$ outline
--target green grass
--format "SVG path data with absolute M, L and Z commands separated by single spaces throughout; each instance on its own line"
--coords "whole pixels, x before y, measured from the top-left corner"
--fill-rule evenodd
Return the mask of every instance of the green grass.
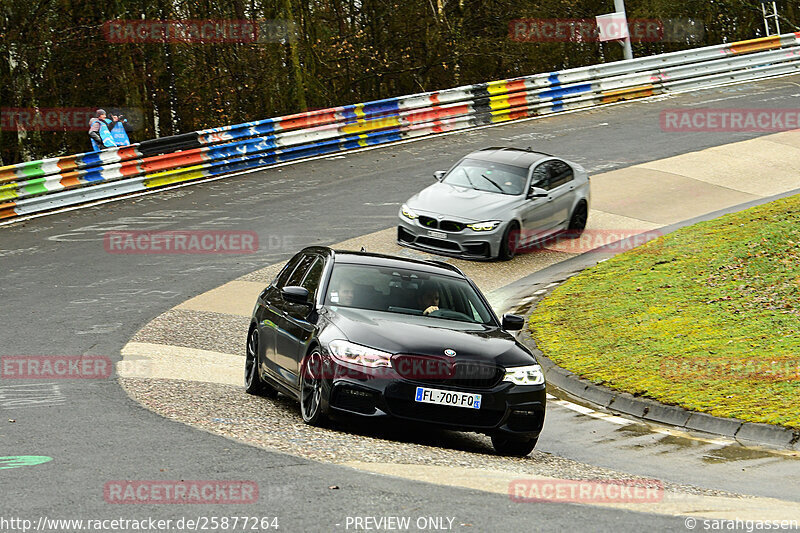
M 559 365 L 602 385 L 713 415 L 800 428 L 800 194 L 688 227 L 608 260 L 568 280 L 539 305 L 530 318 L 530 330 L 544 354 Z

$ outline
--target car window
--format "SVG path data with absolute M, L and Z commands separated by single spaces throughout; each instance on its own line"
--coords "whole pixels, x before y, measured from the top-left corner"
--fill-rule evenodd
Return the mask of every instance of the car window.
M 289 277 L 286 283 L 286 286 L 299 286 L 315 260 L 317 256 L 311 255 L 304 255 L 297 266 Z
M 284 287 L 290 275 L 293 273 L 297 266 L 304 256 L 300 254 L 298 254 L 291 259 L 284 267 L 273 282 L 272 285 L 280 289 Z
M 471 188 L 482 191 L 513 195 L 523 194 L 527 180 L 527 169 L 522 167 L 489 161 L 467 158 L 460 162 L 443 178 L 442 182 L 452 185 Z
M 333 267 L 330 285 L 325 303 L 327 305 L 355 308 L 411 315 L 427 316 L 422 313 L 430 306 L 437 306 L 440 311 L 428 316 L 435 318 L 485 324 L 493 323 L 492 315 L 472 286 L 465 279 L 408 269 L 366 265 L 338 264 Z
M 300 285 L 308 290 L 311 300 L 315 299 L 320 283 L 324 268 L 325 263 L 321 257 L 316 257 L 314 263 L 309 269 L 302 282 Z
M 550 190 L 550 162 L 545 162 L 538 165 L 534 170 L 532 174 L 531 189 L 535 187 L 541 188 L 546 190 Z
M 562 161 L 550 161 L 550 188 L 555 188 L 565 184 L 574 179 L 573 170 L 569 165 Z

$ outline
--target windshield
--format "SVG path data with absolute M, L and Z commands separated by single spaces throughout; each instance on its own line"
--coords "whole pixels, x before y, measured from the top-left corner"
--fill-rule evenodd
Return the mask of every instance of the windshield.
M 471 285 L 462 279 L 412 270 L 369 265 L 335 264 L 333 269 L 326 297 L 326 305 L 357 308 L 411 315 L 419 315 L 471 323 L 490 324 L 494 322 L 491 313 Z
M 442 182 L 457 186 L 467 187 L 477 190 L 512 195 L 520 195 L 525 191 L 528 169 L 511 165 L 475 159 L 466 158 L 459 163 L 443 178 Z

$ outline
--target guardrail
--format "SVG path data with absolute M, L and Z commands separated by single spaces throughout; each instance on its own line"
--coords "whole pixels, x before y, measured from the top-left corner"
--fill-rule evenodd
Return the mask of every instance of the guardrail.
M 0 167 L 0 220 L 233 172 L 335 152 L 490 124 L 676 91 L 800 72 L 800 32 L 789 34 L 516 78 L 333 108 L 205 130 L 145 141 L 134 145 Z

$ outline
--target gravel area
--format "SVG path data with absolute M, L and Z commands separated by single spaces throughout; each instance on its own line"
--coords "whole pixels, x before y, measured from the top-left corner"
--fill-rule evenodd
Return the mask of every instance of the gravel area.
M 489 439 L 483 435 L 450 431 L 396 421 L 368 421 L 348 420 L 332 422 L 328 428 L 316 428 L 301 422 L 298 402 L 281 395 L 275 401 L 246 394 L 241 387 L 198 382 L 120 378 L 119 383 L 132 399 L 161 416 L 252 445 L 322 462 L 341 463 L 351 461 L 449 466 L 504 471 L 518 474 L 567 479 L 645 479 L 638 476 L 586 464 L 536 451 L 524 459 L 495 456 Z M 664 490 L 674 493 L 737 497 L 742 495 L 678 484 L 664 483 Z
M 249 317 L 228 314 L 180 309 L 172 309 L 157 317 L 137 332 L 131 341 L 178 346 L 239 355 L 244 355 L 244 348 L 249 322 Z

